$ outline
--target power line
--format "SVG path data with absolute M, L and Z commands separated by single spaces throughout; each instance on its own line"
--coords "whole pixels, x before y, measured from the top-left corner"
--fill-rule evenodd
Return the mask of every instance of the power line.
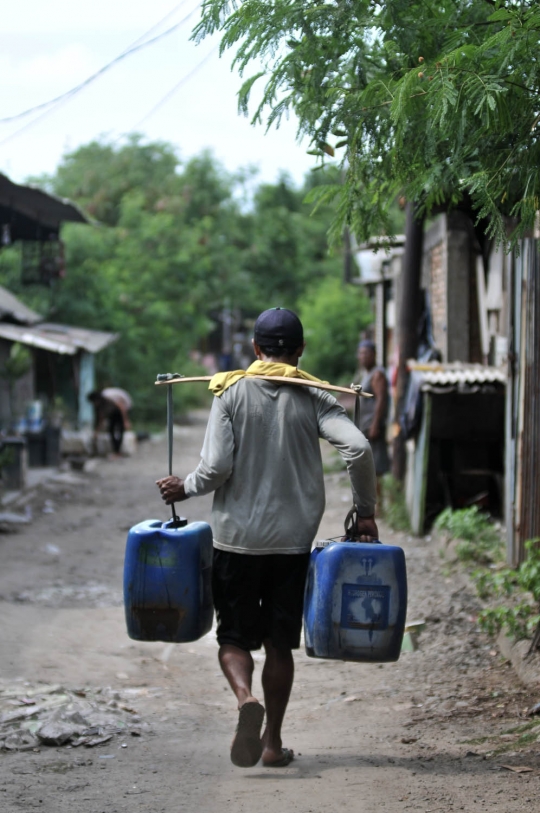
M 30 114 L 64 101 L 72 97 L 114 66 L 124 59 L 171 34 L 185 24 L 200 7 L 200 3 L 179 22 L 157 35 L 140 43 L 140 41 L 159 26 L 184 4 L 188 0 L 184 0 L 164 18 L 156 24 L 124 51 L 81 83 L 68 91 L 48 101 L 32 107 L 15 115 L 0 119 L 0 124 L 7 123 L 25 117 Z M 10 140 L 28 127 L 27 125 L 16 131 L 0 143 L 3 144 Z M 39 116 L 30 123 L 31 125 L 43 117 Z
M 203 59 L 170 90 L 157 102 L 154 106 L 133 128 L 135 130 L 145 122 L 159 109 L 190 79 L 197 73 L 200 69 L 219 48 L 219 42 L 211 50 Z
M 147 31 L 143 34 L 137 39 L 133 42 L 127 47 L 132 47 L 139 44 L 143 40 L 155 31 L 165 22 L 171 17 L 182 7 L 190 0 L 181 0 L 177 5 L 160 20 Z M 191 13 L 198 9 L 200 5 L 200 2 L 196 7 Z

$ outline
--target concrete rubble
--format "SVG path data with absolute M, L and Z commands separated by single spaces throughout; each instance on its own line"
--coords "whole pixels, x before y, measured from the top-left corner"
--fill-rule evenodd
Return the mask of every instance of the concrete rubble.
M 12 511 L 4 511 L 0 512 L 0 526 L 7 525 L 7 526 L 16 525 L 27 524 L 32 521 L 32 511 L 30 506 L 26 506 L 24 514 Z
M 117 735 L 140 736 L 143 731 L 148 729 L 123 693 L 109 688 L 97 689 L 68 689 L 60 685 L 30 685 L 26 683 L 12 685 L 0 685 L 0 751 L 37 751 L 42 746 L 94 747 L 109 742 Z
M 21 526 L 31 524 L 37 516 L 44 514 L 55 514 L 58 508 L 58 502 L 67 501 L 83 486 L 88 485 L 88 478 L 67 470 L 46 468 L 31 471 L 32 486 L 16 491 L 0 492 L 0 533 L 18 532 Z M 97 465 L 99 462 L 97 458 L 92 458 L 88 462 Z

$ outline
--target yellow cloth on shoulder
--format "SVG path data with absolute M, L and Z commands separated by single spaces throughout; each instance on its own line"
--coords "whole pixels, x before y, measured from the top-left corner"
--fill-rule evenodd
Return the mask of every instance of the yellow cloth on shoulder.
M 246 370 L 240 370 L 218 373 L 214 375 L 209 383 L 209 390 L 217 397 L 221 396 L 225 390 L 236 383 L 244 377 L 265 375 L 266 376 L 276 376 L 294 378 L 299 378 L 319 383 L 327 383 L 291 365 L 277 362 L 267 362 L 257 360 Z

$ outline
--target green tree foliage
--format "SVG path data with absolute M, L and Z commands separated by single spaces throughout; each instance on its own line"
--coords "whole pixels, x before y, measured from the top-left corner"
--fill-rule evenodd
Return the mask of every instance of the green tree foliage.
M 327 205 L 320 209 L 313 218 L 309 216 L 309 209 L 303 201 L 307 194 L 314 186 L 314 179 L 309 177 L 302 189 L 295 188 L 287 176 L 282 176 L 278 183 L 261 185 L 255 195 L 253 211 L 253 226 L 251 255 L 249 261 L 250 269 L 264 291 L 264 298 L 257 303 L 264 308 L 269 301 L 294 309 L 298 306 L 303 294 L 314 282 L 331 274 L 340 274 L 343 260 L 336 254 L 329 257 L 327 232 L 333 216 L 333 208 Z M 336 181 L 336 172 L 330 169 L 321 177 L 316 178 L 320 183 Z
M 515 240 L 533 224 L 540 197 L 540 117 L 538 106 L 540 71 L 538 56 L 540 5 L 532 0 L 467 0 L 428 0 L 375 2 L 371 0 L 271 0 L 243 0 L 204 0 L 201 21 L 193 33 L 196 39 L 217 31 L 223 32 L 222 49 L 236 47 L 235 63 L 242 75 L 253 62 L 255 73 L 245 81 L 240 91 L 240 107 L 245 111 L 259 79 L 266 80 L 253 119 L 259 122 L 267 111 L 268 124 L 276 123 L 292 108 L 299 118 L 300 130 L 311 138 L 313 153 L 323 158 L 342 152 L 346 178 L 345 187 L 333 184 L 315 189 L 311 199 L 338 199 L 338 216 L 333 234 L 336 239 L 346 222 L 363 238 L 392 231 L 388 208 L 399 192 L 420 203 L 427 213 L 459 202 L 471 207 L 496 239 L 505 239 L 505 215 L 516 219 Z
M 49 185 L 55 193 L 73 200 L 82 206 L 84 210 L 100 223 L 112 226 L 118 225 L 121 215 L 123 197 L 131 191 L 137 189 L 143 194 L 147 208 L 152 208 L 177 191 L 177 177 L 178 159 L 171 144 L 160 142 L 144 144 L 140 136 L 133 134 L 127 144 L 118 149 L 104 141 L 94 141 L 65 156 L 54 177 L 49 180 Z
M 206 152 L 182 164 L 170 144 L 145 144 L 135 135 L 124 145 L 114 145 L 103 141 L 93 142 L 66 156 L 54 176 L 42 181 L 50 191 L 72 199 L 96 217 L 94 225 L 67 224 L 63 230 L 68 274 L 51 289 L 21 286 L 17 247 L 0 251 L 0 282 L 50 321 L 119 333 L 119 340 L 96 357 L 98 384 L 124 386 L 134 397 L 135 419 L 163 417 L 163 404 L 153 385 L 157 372 L 191 372 L 190 352 L 204 345 L 206 337 L 219 327 L 218 316 L 226 304 L 250 319 L 266 308 L 277 304 L 299 309 L 309 287 L 330 275 L 337 280 L 342 270 L 341 256 L 328 256 L 326 235 L 333 215 L 332 205 L 322 204 L 313 217 L 303 201 L 308 189 L 318 182 L 335 181 L 332 171 L 315 174 L 300 190 L 284 175 L 276 185 L 264 184 L 256 190 L 249 205 L 240 204 L 243 178 L 230 175 Z M 350 331 L 352 354 L 361 321 Z M 191 391 L 177 388 L 178 403 Z M 332 318 L 338 334 L 342 329 L 338 317 Z M 328 330 L 322 318 L 319 330 Z
M 300 308 L 300 315 L 304 326 L 306 343 L 305 366 L 311 373 L 330 381 L 341 381 L 346 385 L 350 384 L 356 369 L 356 350 L 360 331 L 372 322 L 371 308 L 362 290 L 351 286 L 345 286 L 341 280 L 334 276 L 327 276 L 315 284 L 307 291 Z

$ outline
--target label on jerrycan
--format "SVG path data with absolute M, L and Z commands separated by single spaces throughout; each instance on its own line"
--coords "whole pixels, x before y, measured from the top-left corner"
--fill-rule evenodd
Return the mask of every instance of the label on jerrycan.
M 342 628 L 368 630 L 385 630 L 388 626 L 390 599 L 390 587 L 386 585 L 354 584 L 343 583 L 342 588 L 341 623 Z

